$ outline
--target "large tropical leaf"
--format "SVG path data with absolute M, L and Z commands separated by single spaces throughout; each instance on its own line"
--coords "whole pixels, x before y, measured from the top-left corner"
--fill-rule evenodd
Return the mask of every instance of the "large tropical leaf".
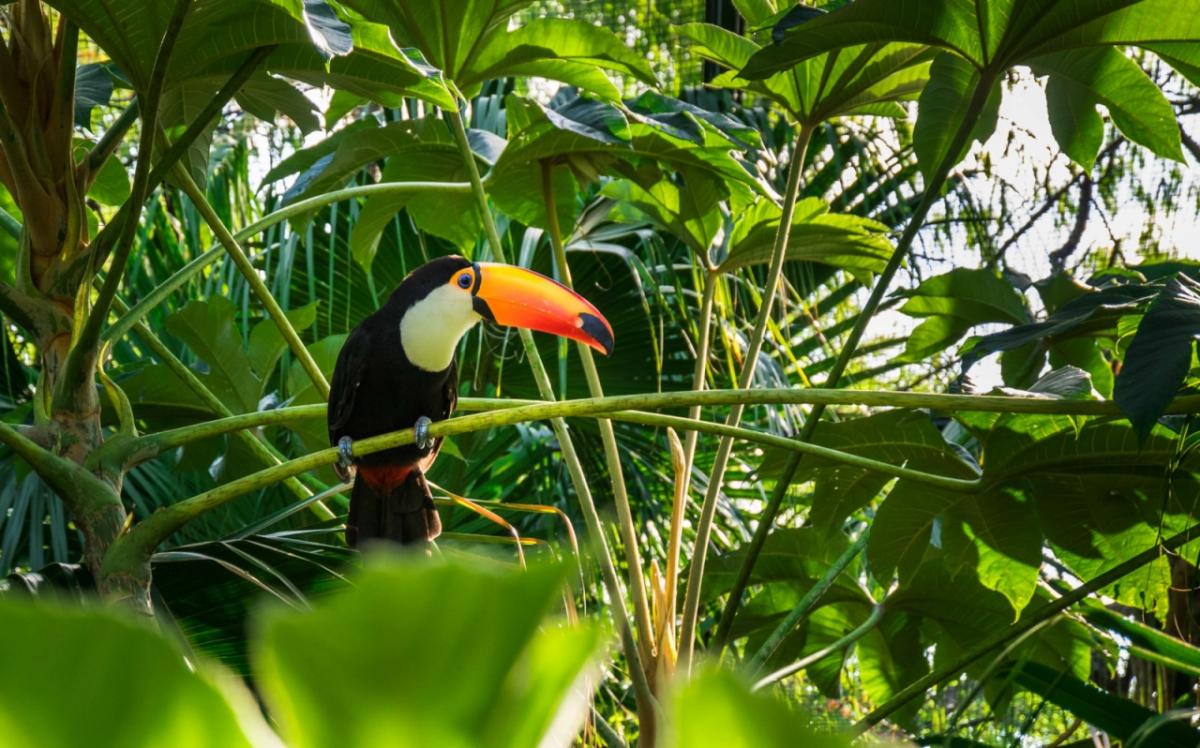
M 654 84 L 655 79 L 646 62 L 609 32 L 573 19 L 542 19 L 511 30 L 508 21 L 514 13 L 529 4 L 530 0 L 443 0 L 429 5 L 385 2 L 381 0 L 344 0 L 344 4 L 366 17 L 387 25 L 396 41 L 419 50 L 425 62 L 437 68 L 464 93 L 472 96 L 486 80 L 515 75 L 534 75 L 569 83 L 609 99 L 617 99 L 620 93 L 600 68 L 611 69 Z

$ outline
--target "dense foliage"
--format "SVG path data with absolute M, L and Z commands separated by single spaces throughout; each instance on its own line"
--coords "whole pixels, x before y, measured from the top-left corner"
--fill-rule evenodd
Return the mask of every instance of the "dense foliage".
M 1128 746 L 1195 746 L 1200 633 L 1198 553 L 1200 329 L 1200 144 L 1200 0 L 838 0 L 797 5 L 780 0 L 698 4 L 371 0 L 21 0 L 0 4 L 0 408 L 0 696 L 0 744 L 114 744 L 465 745 L 840 745 L 892 735 L 927 745 L 1089 744 L 1097 733 Z M 433 557 L 361 559 L 344 545 L 345 501 L 323 419 L 333 364 L 349 330 L 378 307 L 411 268 L 450 252 L 531 267 L 578 289 L 613 323 L 617 348 L 609 358 L 549 337 L 479 326 L 460 345 L 460 415 L 432 427 L 447 443 L 431 475 L 446 528 Z M 413 441 L 412 429 L 358 443 L 359 454 Z M 84 720 L 62 720 L 59 701 L 97 698 Z M 1054 153 L 1034 152 L 1041 129 Z

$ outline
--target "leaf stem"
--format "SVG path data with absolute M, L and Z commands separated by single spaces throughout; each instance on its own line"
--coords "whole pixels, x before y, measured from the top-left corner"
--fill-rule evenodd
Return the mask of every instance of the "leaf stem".
M 700 270 L 704 285 L 699 313 L 699 337 L 697 342 L 696 357 L 692 382 L 692 391 L 703 391 L 707 385 L 707 366 L 710 353 L 712 337 L 712 319 L 715 293 L 720 280 L 719 275 L 708 269 L 706 263 L 701 263 Z M 684 468 L 682 478 L 682 492 L 685 497 L 689 495 L 695 453 L 699 432 L 690 430 L 684 437 Z M 696 404 L 689 409 L 688 417 L 694 420 L 700 420 L 703 406 Z
M 609 419 L 599 418 L 597 422 L 604 448 L 606 461 L 627 559 L 628 574 L 635 619 L 644 657 L 653 652 L 655 644 L 650 610 L 643 573 L 637 530 L 631 510 L 622 466 L 612 423 Z M 561 235 L 553 186 L 553 165 L 546 159 L 541 164 L 542 187 L 550 242 L 562 281 L 568 288 L 574 289 L 572 277 Z M 577 348 L 585 374 L 590 395 L 596 399 L 604 396 L 602 384 L 597 371 L 591 347 L 577 342 Z
M 826 380 L 827 386 L 836 388 L 855 353 L 868 325 L 878 309 L 891 282 L 906 257 L 931 207 L 939 199 L 947 178 L 968 141 L 977 119 L 987 100 L 995 78 L 985 74 L 981 78 L 946 155 L 927 184 L 920 200 L 887 264 L 878 279 Z M 796 452 L 788 461 L 759 520 L 734 584 L 728 597 L 717 629 L 716 646 L 721 649 L 727 644 L 732 626 L 751 574 L 797 471 L 802 457 Z M 798 440 L 809 441 L 814 434 L 825 409 L 824 404 L 819 404 L 810 411 Z
M 217 215 L 205 196 L 185 168 L 177 164 L 175 170 L 175 177 L 225 249 L 279 330 L 291 351 L 303 368 L 323 400 L 328 400 L 330 390 L 328 381 L 282 309 L 235 238 Z
M 636 693 L 640 713 L 657 713 L 658 707 L 648 683 L 637 645 L 633 638 L 626 610 L 625 598 L 599 515 L 580 461 L 565 422 L 557 417 L 551 423 L 585 518 L 590 540 L 597 552 L 604 582 L 611 600 L 610 609 L 618 627 Z M 494 257 L 501 262 L 506 261 L 503 245 L 494 221 L 467 134 L 460 107 L 445 113 L 451 122 Z M 547 400 L 555 400 L 549 377 L 529 330 L 519 329 L 520 337 L 535 381 L 542 397 Z M 648 732 L 654 729 L 653 723 L 642 728 Z
M 750 338 L 738 381 L 738 389 L 747 389 L 751 385 L 775 298 L 779 288 L 805 161 L 814 128 L 801 123 L 797 129 L 795 150 L 792 156 L 787 186 L 760 309 Z M 732 438 L 723 438 L 719 443 L 696 530 L 683 607 L 679 652 L 680 664 L 689 669 L 695 643 L 704 570 L 716 508 L 733 444 Z M 740 424 L 744 405 L 734 404 L 726 419 L 726 425 L 735 427 Z

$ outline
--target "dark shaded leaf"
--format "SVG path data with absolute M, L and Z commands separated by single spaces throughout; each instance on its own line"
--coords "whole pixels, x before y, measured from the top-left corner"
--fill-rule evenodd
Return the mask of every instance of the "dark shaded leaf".
M 1191 365 L 1195 343 L 1200 337 L 1200 284 L 1182 274 L 1169 282 L 1144 316 L 1126 353 L 1124 364 L 1114 386 L 1114 399 L 1133 423 L 1140 441 L 1144 442 L 1158 418 L 1177 393 Z

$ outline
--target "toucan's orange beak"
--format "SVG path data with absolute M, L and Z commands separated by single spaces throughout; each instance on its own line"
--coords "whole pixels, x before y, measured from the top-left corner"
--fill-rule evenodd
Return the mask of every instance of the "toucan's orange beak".
M 473 293 L 475 310 L 482 316 L 500 325 L 524 328 L 552 334 L 582 342 L 607 355 L 611 353 L 613 346 L 613 334 L 610 324 L 591 303 L 570 289 L 547 277 L 527 269 L 497 263 L 476 263 L 477 282 Z

